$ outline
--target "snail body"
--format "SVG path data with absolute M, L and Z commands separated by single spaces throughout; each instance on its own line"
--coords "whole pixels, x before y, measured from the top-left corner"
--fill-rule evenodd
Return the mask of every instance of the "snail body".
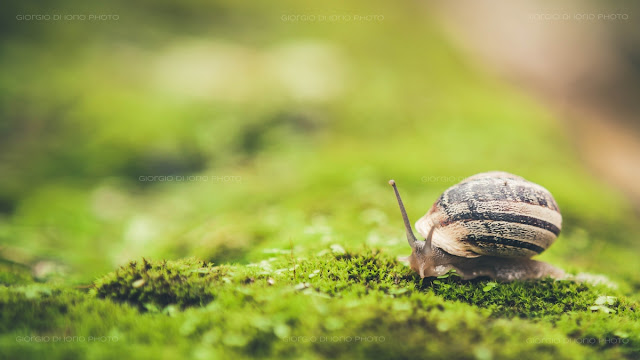
M 451 187 L 442 194 L 425 215 L 416 222 L 415 227 L 426 241 L 419 241 L 414 236 L 400 196 L 393 180 L 389 182 L 394 188 L 404 221 L 408 240 L 413 250 L 408 259 L 411 267 L 423 277 L 441 276 L 454 268 L 464 280 L 484 276 L 501 281 L 533 279 L 546 277 L 561 278 L 565 276 L 563 271 L 549 264 L 530 259 L 545 250 L 555 241 L 561 229 L 562 219 L 558 206 L 550 192 L 543 187 L 515 175 L 503 172 L 488 172 L 474 175 Z

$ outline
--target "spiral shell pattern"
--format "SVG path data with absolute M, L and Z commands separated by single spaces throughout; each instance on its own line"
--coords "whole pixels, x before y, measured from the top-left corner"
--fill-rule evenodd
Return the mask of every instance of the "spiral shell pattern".
M 561 229 L 562 219 L 558 206 L 550 192 L 543 187 L 518 176 L 503 172 L 488 172 L 472 176 L 446 190 L 435 203 L 425 216 L 418 220 L 415 225 L 418 232 L 425 238 L 432 226 L 436 226 L 432 239 L 432 245 L 440 248 L 450 254 L 465 257 L 491 256 L 506 257 L 531 257 L 544 251 L 555 241 Z

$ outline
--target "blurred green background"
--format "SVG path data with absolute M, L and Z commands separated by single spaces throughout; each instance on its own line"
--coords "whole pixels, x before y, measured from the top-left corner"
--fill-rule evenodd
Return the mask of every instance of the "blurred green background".
M 154 259 L 194 256 L 217 263 L 252 263 L 293 248 L 297 254 L 312 254 L 336 243 L 346 248 L 377 247 L 399 256 L 409 253 L 388 179 L 396 179 L 413 222 L 425 213 L 441 192 L 468 175 L 493 169 L 512 172 L 547 187 L 557 198 L 565 219 L 560 239 L 541 258 L 574 272 L 583 271 L 607 275 L 628 293 L 640 289 L 637 203 L 586 165 L 588 161 L 575 145 L 574 130 L 548 102 L 490 72 L 474 57 L 460 50 L 448 36 L 438 11 L 421 2 L 391 3 L 366 1 L 307 3 L 286 0 L 266 3 L 209 2 L 193 0 L 90 3 L 71 1 L 3 3 L 0 68 L 0 256 L 4 261 L 30 267 L 38 280 L 82 285 L 126 262 L 143 256 Z
M 227 358 L 263 356 L 299 358 L 477 358 L 636 358 L 640 350 L 637 304 L 640 287 L 640 185 L 640 121 L 640 47 L 634 3 L 566 2 L 558 9 L 538 2 L 454 1 L 248 2 L 185 0 L 85 2 L 56 0 L 3 2 L 0 6 L 0 305 L 0 357 L 17 358 Z M 422 216 L 444 190 L 468 176 L 489 170 L 511 171 L 551 190 L 564 216 L 563 230 L 555 244 L 538 257 L 570 272 L 607 277 L 612 287 L 548 281 L 505 284 L 419 279 L 392 259 L 410 253 L 389 179 L 396 179 L 412 222 Z M 290 335 L 387 336 L 385 343 L 290 343 Z M 116 337 L 120 343 L 27 343 L 19 340 L 35 335 Z M 172 281 L 161 282 L 166 268 L 139 275 L 152 266 L 140 258 L 177 260 L 153 266 L 173 266 Z M 628 19 L 590 20 L 583 14 L 624 13 Z M 579 343 L 584 339 L 625 341 L 614 345 Z M 111 272 L 135 259 L 139 265 Z M 214 265 L 181 259 L 194 256 Z

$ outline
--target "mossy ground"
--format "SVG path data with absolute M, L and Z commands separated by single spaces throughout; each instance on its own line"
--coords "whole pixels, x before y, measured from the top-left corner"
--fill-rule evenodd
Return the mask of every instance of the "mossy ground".
M 508 358 L 543 359 L 637 358 L 640 354 L 640 319 L 637 302 L 605 286 L 595 286 L 568 281 L 545 280 L 502 284 L 487 280 L 461 281 L 453 274 L 437 279 L 422 279 L 388 254 L 368 249 L 344 252 L 336 248 L 324 254 L 303 258 L 280 255 L 256 264 L 215 266 L 198 260 L 160 261 L 140 260 L 129 264 L 99 279 L 88 289 L 73 289 L 35 283 L 4 285 L 0 290 L 2 335 L 0 341 L 3 358 L 35 357 L 60 358 L 111 358 L 119 356 L 142 356 L 152 358 L 330 358 L 413 359 L 417 358 L 476 359 Z

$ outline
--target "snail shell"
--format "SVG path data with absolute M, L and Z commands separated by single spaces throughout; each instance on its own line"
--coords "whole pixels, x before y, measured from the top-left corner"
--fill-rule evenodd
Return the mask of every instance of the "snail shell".
M 426 241 L 419 241 L 414 235 L 395 181 L 391 180 L 404 222 L 408 241 L 412 248 L 412 254 L 406 259 L 412 268 L 424 278 L 443 275 L 453 268 L 464 280 L 484 276 L 501 281 L 536 279 L 549 276 L 558 279 L 566 277 L 564 271 L 546 263 L 529 258 L 544 251 L 555 241 L 561 229 L 562 218 L 555 200 L 548 190 L 521 177 L 503 172 L 488 172 L 472 176 L 446 190 L 424 216 L 416 222 L 416 228 Z
M 521 177 L 504 172 L 489 172 L 478 174 L 468 178 L 446 190 L 423 217 L 416 222 L 415 227 L 420 234 L 427 238 L 432 226 L 436 226 L 432 239 L 432 244 L 450 254 L 468 258 L 481 256 L 514 257 L 530 257 L 541 253 L 553 243 L 561 230 L 562 218 L 557 204 L 550 192 L 546 189 Z

